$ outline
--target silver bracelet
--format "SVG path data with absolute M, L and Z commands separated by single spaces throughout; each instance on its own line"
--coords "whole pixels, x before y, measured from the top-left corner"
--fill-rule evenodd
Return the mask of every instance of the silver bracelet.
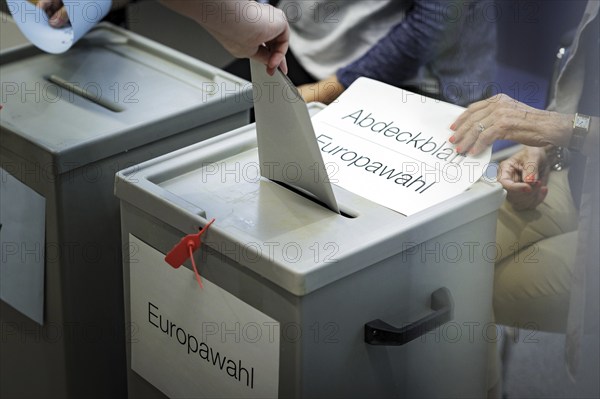
M 558 146 L 554 148 L 552 154 L 552 162 L 551 169 L 554 171 L 560 171 L 568 167 L 569 163 L 570 153 L 569 155 L 569 150 L 563 147 Z

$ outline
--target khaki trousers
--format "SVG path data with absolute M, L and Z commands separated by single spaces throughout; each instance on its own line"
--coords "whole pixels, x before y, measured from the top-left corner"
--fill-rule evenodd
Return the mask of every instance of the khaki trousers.
M 573 202 L 569 186 L 567 169 L 559 172 L 551 172 L 548 184 L 548 193 L 546 199 L 535 210 L 515 211 L 509 203 L 505 202 L 499 210 L 496 241 L 498 254 L 495 267 L 493 302 L 495 322 L 498 324 L 533 330 L 565 333 L 569 306 L 571 279 L 577 247 L 577 234 L 578 214 Z M 502 390 L 500 372 L 502 367 L 498 355 L 498 341 L 489 344 L 488 398 L 500 398 Z
M 568 171 L 551 172 L 548 187 L 548 193 L 545 201 L 534 210 L 516 211 L 507 202 L 500 208 L 497 229 L 498 258 L 495 269 L 493 305 L 496 323 L 534 330 L 556 332 L 565 332 L 569 305 L 571 279 L 577 247 L 577 231 L 578 215 L 571 196 L 568 180 Z

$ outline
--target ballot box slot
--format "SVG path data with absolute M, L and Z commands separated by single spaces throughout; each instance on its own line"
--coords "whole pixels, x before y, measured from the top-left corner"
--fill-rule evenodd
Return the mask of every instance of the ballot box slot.
M 47 75 L 46 80 L 70 92 L 86 99 L 108 110 L 117 113 L 122 112 L 126 109 L 116 103 L 103 98 L 101 94 L 91 92 L 73 83 L 69 82 L 65 79 L 55 74 L 52 74 L 48 76 Z
M 290 191 L 305 198 L 318 205 L 330 211 L 329 207 L 324 203 L 316 198 L 315 196 L 308 192 L 302 189 L 286 183 L 269 179 L 269 180 Z M 353 219 L 359 216 L 357 213 L 348 209 L 346 209 L 340 204 L 340 213 L 342 217 Z

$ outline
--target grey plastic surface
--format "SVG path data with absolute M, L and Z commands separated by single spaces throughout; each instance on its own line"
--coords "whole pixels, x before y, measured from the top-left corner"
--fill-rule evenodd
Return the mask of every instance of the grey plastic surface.
M 100 24 L 67 53 L 59 56 L 41 53 L 30 45 L 1 52 L 1 60 L 4 107 L 0 115 L 1 125 L 10 129 L 3 138 L 3 145 L 21 153 L 30 143 L 52 154 L 52 161 L 63 172 L 113 154 L 149 143 L 169 135 L 251 108 L 251 86 L 245 81 L 218 69 L 132 33 L 109 24 Z M 68 90 L 68 83 L 77 89 Z
M 496 331 L 491 316 L 494 257 L 487 252 L 494 244 L 497 209 L 505 196 L 501 187 L 480 182 L 467 191 L 447 201 L 408 218 L 333 185 L 343 216 L 277 184 L 260 178 L 255 127 L 250 125 L 138 165 L 117 174 L 115 189 L 120 200 L 123 244 L 128 246 L 130 233 L 165 255 L 185 234 L 196 232 L 212 218 L 217 219 L 203 237 L 203 247 L 196 254 L 203 277 L 280 323 L 279 397 L 310 398 L 334 397 L 355 398 L 373 397 L 476 398 L 485 397 L 488 346 L 488 331 Z M 452 320 L 401 347 L 374 346 L 364 343 L 364 324 L 377 319 L 396 326 L 408 325 L 431 312 L 431 296 L 444 286 L 451 294 L 454 304 Z M 164 394 L 130 368 L 134 331 L 127 343 L 129 398 L 165 398 Z M 126 320 L 130 321 L 130 262 L 137 261 L 134 253 L 124 253 L 123 277 Z M 308 104 L 312 115 L 324 107 L 318 104 Z M 183 300 L 179 292 L 172 292 L 173 301 Z
M 23 35 L 16 24 L 13 20 L 11 15 L 4 12 L 5 11 L 0 11 L 0 50 L 2 50 L 21 45 L 26 44 L 28 41 Z
M 46 199 L 46 217 L 40 224 L 45 227 L 46 256 L 40 260 L 44 265 L 44 326 L 38 325 L 4 301 L 0 301 L 0 317 L 3 325 L 11 328 L 0 344 L 0 397 L 125 397 L 127 392 L 119 204 L 113 194 L 114 174 L 119 170 L 231 130 L 248 123 L 252 87 L 247 82 L 144 38 L 108 24 L 102 24 L 62 56 L 43 54 L 30 44 L 0 53 L 3 106 L 0 116 L 0 167 Z M 46 80 L 51 74 L 80 86 L 99 87 L 106 96 L 102 98 L 123 108 L 118 112 L 62 88 L 63 98 L 56 98 L 57 85 Z M 31 242 L 22 242 L 27 257 L 40 256 Z M 125 85 L 132 82 L 140 89 L 129 103 L 123 100 L 132 93 Z M 2 213 L 14 211 L 12 203 L 1 202 Z M 113 100 L 118 88 L 120 101 Z M 1 238 L 9 237 L 4 230 Z
M 212 218 L 216 219 L 210 230 L 210 238 L 215 244 L 234 249 L 226 255 L 295 295 L 305 295 L 360 270 L 497 210 L 503 199 L 503 191 L 500 185 L 478 182 L 469 190 L 445 202 L 414 215 L 409 218 L 338 187 L 333 186 L 341 210 L 352 217 L 342 216 L 273 182 L 258 177 L 258 158 L 254 126 L 250 125 L 153 160 L 116 174 L 116 195 L 122 200 L 152 215 L 161 215 L 161 219 L 182 232 L 193 232 Z M 330 243 L 335 252 L 331 259 L 323 258 L 316 263 L 314 253 L 308 249 L 315 243 L 322 245 Z M 305 249 L 294 255 L 281 250 L 272 251 L 269 243 Z M 245 262 L 244 253 L 250 249 L 262 255 Z M 312 112 L 322 109 L 322 105 L 310 104 Z

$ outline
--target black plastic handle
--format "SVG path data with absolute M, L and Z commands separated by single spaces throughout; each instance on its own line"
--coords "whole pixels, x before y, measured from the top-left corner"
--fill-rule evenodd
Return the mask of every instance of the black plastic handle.
M 404 327 L 397 328 L 384 322 L 380 319 L 374 320 L 365 324 L 365 343 L 373 345 L 400 346 L 405 344 L 444 324 L 453 319 L 453 313 L 454 305 L 451 293 L 446 287 L 441 287 L 432 293 L 431 298 L 431 308 L 433 312 L 426 316 Z

